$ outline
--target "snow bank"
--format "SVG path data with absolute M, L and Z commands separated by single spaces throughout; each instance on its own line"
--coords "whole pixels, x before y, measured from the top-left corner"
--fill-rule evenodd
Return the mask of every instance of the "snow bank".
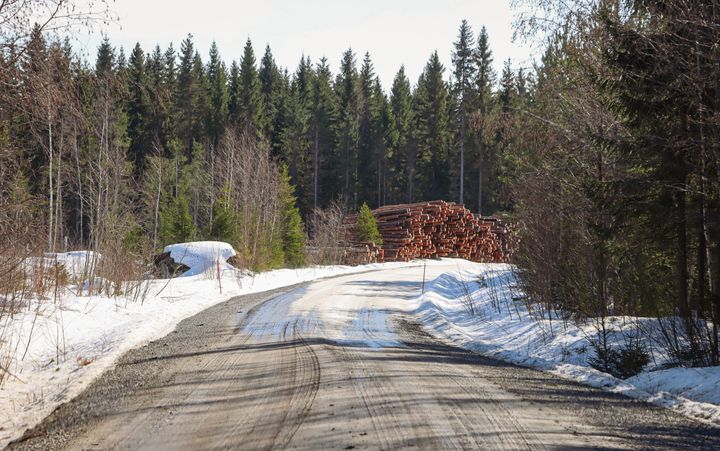
M 238 295 L 260 292 L 326 277 L 372 270 L 418 265 L 415 263 L 392 263 L 357 266 L 334 266 L 276 270 L 258 274 L 242 273 L 224 262 L 236 252 L 225 243 L 188 243 L 165 248 L 177 259 L 192 268 L 192 274 L 169 280 L 151 280 L 144 286 L 146 296 L 142 302 L 123 297 L 77 296 L 75 287 L 68 287 L 57 302 L 36 299 L 11 321 L 0 325 L 0 331 L 6 334 L 0 337 L 0 357 L 12 353 L 11 375 L 0 390 L 0 449 L 51 413 L 56 407 L 78 395 L 92 381 L 115 363 L 119 356 L 129 350 L 161 337 L 172 331 L 179 322 L 211 306 Z M 221 261 L 221 275 L 218 280 L 216 271 L 203 271 L 216 264 L 219 256 Z M 80 260 L 81 255 L 67 255 L 66 261 Z
M 514 363 L 549 371 L 569 379 L 657 404 L 705 421 L 720 424 L 720 368 L 679 368 L 659 370 L 669 357 L 654 342 L 648 341 L 643 343 L 651 354 L 652 362 L 643 373 L 623 381 L 589 366 L 588 359 L 596 355 L 590 342 L 598 337 L 598 328 L 591 323 L 580 325 L 563 321 L 555 316 L 548 320 L 530 312 L 523 301 L 511 266 L 499 264 L 479 264 L 466 262 L 455 272 L 443 274 L 429 283 L 425 294 L 416 299 L 416 313 L 420 316 L 427 331 L 454 344 L 479 353 Z M 614 332 L 609 336 L 613 345 L 621 345 L 625 338 L 641 327 L 646 331 L 658 325 L 655 319 L 616 317 L 608 319 Z
M 185 265 L 191 269 L 182 274 L 185 276 L 191 276 L 204 273 L 209 270 L 216 270 L 217 267 L 221 271 L 232 269 L 232 266 L 226 261 L 231 257 L 236 255 L 234 248 L 228 243 L 213 241 L 202 241 L 200 242 L 192 242 L 169 245 L 164 248 L 164 252 L 169 253 L 171 257 L 176 263 Z

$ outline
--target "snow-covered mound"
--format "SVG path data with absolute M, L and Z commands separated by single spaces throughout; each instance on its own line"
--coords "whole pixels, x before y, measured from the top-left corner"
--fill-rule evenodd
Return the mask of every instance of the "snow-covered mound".
M 233 268 L 227 261 L 230 257 L 236 256 L 236 252 L 230 244 L 224 242 L 212 241 L 199 241 L 195 242 L 180 243 L 169 245 L 164 248 L 164 252 L 169 253 L 171 257 L 176 263 L 185 265 L 191 269 L 182 274 L 185 276 L 191 276 L 201 274 L 209 270 L 217 270 L 218 266 L 221 271 Z
M 415 300 L 417 313 L 429 333 L 472 351 L 514 363 L 549 371 L 569 379 L 650 402 L 714 424 L 720 424 L 720 367 L 706 368 L 662 368 L 670 360 L 665 350 L 654 340 L 645 338 L 642 343 L 651 356 L 651 363 L 637 376 L 622 380 L 592 368 L 588 361 L 596 355 L 591 342 L 600 342 L 598 324 L 576 324 L 571 321 L 564 321 L 553 313 L 550 321 L 546 314 L 541 318 L 536 312 L 542 306 L 531 306 L 530 312 L 519 289 L 512 266 L 497 264 L 475 264 L 465 261 L 456 272 L 445 273 L 426 284 L 426 292 Z M 619 347 L 639 326 L 648 333 L 657 327 L 657 320 L 651 318 L 611 317 L 606 325 L 612 331 L 608 337 L 611 347 Z
M 62 253 L 46 253 L 45 256 L 51 263 L 56 261 L 58 264 L 62 264 L 67 272 L 72 281 L 83 276 L 87 273 L 90 264 L 98 264 L 101 258 L 101 254 L 91 251 L 81 250 L 83 251 L 73 251 Z

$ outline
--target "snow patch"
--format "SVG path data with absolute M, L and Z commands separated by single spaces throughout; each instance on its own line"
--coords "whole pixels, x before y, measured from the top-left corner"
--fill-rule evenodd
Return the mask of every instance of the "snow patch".
M 176 263 L 185 265 L 191 269 L 182 274 L 185 276 L 192 276 L 204 273 L 209 270 L 217 270 L 221 271 L 230 270 L 234 268 L 226 261 L 231 257 L 235 256 L 236 252 L 230 244 L 224 242 L 212 241 L 201 241 L 199 242 L 192 242 L 169 245 L 164 248 L 164 252 L 169 253 L 171 257 Z
M 467 262 L 458 265 L 458 271 L 443 274 L 427 284 L 427 291 L 415 300 L 416 310 L 428 332 L 439 338 L 481 354 L 517 364 L 544 370 L 581 383 L 647 401 L 714 424 L 720 424 L 720 367 L 660 369 L 670 359 L 654 340 L 646 339 L 642 344 L 651 354 L 652 362 L 637 376 L 623 380 L 592 368 L 587 361 L 595 354 L 591 343 L 598 340 L 598 328 L 593 323 L 579 324 L 563 320 L 555 315 L 538 315 L 539 306 L 531 306 L 529 310 L 518 287 L 513 266 L 502 264 L 482 264 Z M 650 318 L 611 317 L 608 322 L 613 331 L 609 337 L 612 346 L 621 346 L 626 336 L 632 336 L 640 327 L 647 333 L 657 327 L 657 320 Z

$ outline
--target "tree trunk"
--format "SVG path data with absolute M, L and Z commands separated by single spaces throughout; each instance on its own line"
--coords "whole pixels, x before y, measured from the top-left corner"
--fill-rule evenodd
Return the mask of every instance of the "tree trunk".
M 676 265 L 677 287 L 676 297 L 677 295 L 677 307 L 678 315 L 683 318 L 689 318 L 688 293 L 687 243 L 686 194 L 684 190 L 679 190 L 675 195 L 677 205 L 676 206 L 677 246 Z

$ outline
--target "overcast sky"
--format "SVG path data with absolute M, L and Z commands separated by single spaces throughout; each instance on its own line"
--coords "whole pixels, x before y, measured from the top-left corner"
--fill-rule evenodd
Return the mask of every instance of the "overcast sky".
M 337 72 L 342 52 L 352 46 L 360 63 L 366 50 L 370 52 L 376 72 L 387 91 L 401 63 L 405 65 L 408 76 L 415 83 L 431 53 L 436 49 L 447 68 L 450 62 L 452 49 L 461 19 L 467 19 L 475 33 L 484 25 L 488 31 L 498 73 L 505 59 L 512 58 L 515 67 L 531 65 L 530 46 L 512 42 L 513 13 L 507 0 L 286 0 L 223 1 L 215 0 L 190 1 L 116 0 L 111 6 L 119 18 L 117 23 L 109 25 L 104 31 L 116 46 L 125 46 L 127 55 L 137 41 L 147 53 L 158 43 L 164 50 L 171 41 L 176 49 L 188 33 L 192 33 L 194 43 L 205 61 L 210 43 L 215 40 L 226 63 L 240 58 L 246 39 L 250 37 L 259 61 L 266 44 L 270 45 L 278 64 L 293 72 L 302 54 L 311 56 L 314 63 L 322 56 L 328 57 L 333 73 Z M 101 39 L 97 30 L 94 34 L 79 37 L 81 50 L 93 61 L 97 45 Z

